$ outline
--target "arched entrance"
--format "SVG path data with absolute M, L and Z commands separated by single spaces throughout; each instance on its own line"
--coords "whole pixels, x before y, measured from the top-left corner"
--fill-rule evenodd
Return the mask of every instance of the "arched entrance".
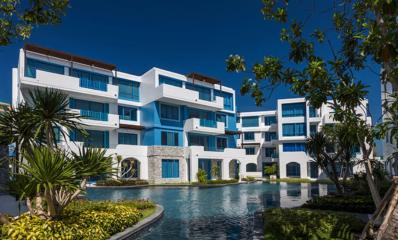
M 300 164 L 296 162 L 291 162 L 286 165 L 286 176 L 289 177 L 300 177 Z
M 256 172 L 257 170 L 257 164 L 253 163 L 248 163 L 246 166 L 246 172 Z
M 239 174 L 240 162 L 237 160 L 231 160 L 229 163 L 229 178 L 234 179 L 239 179 Z
M 128 159 L 124 159 L 121 163 L 121 175 L 120 177 L 124 179 L 139 178 L 140 174 L 139 170 L 140 168 L 140 162 L 137 160 L 133 158 L 126 158 Z

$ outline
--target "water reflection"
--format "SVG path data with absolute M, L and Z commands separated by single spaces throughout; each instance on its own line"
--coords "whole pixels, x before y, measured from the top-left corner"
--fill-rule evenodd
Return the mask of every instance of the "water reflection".
M 164 206 L 165 210 L 165 215 L 161 222 L 150 229 L 138 237 L 140 239 L 246 239 L 250 238 L 253 231 L 253 213 L 266 208 L 279 207 L 296 207 L 301 205 L 314 196 L 325 195 L 328 191 L 332 190 L 328 185 L 303 183 L 299 184 L 277 183 L 272 184 L 266 183 L 256 183 L 254 184 L 244 184 L 218 188 L 198 189 L 200 188 L 173 188 L 169 187 L 165 188 L 158 187 L 137 189 L 88 189 L 88 197 L 91 199 L 108 199 L 113 200 L 143 198 L 144 199 L 150 199 Z

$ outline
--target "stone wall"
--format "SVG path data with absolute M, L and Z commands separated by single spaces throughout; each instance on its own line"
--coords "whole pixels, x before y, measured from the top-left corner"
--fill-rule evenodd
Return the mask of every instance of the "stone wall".
M 183 147 L 161 146 L 149 146 L 148 149 L 148 172 L 149 170 L 148 176 L 149 182 L 154 184 L 165 183 L 179 183 L 188 181 L 187 176 L 187 161 L 185 157 L 185 150 Z M 179 159 L 179 178 L 174 178 L 170 179 L 166 178 L 162 178 L 162 159 Z

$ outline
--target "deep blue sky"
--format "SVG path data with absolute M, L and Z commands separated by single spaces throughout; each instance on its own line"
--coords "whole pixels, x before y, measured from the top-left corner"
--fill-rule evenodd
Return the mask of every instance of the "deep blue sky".
M 237 92 L 238 111 L 268 110 L 276 107 L 276 99 L 295 96 L 285 87 L 280 87 L 262 107 L 256 107 L 251 97 L 240 97 L 239 88 L 243 76 L 225 72 L 225 60 L 230 53 L 238 53 L 244 56 L 249 64 L 262 60 L 264 55 L 285 56 L 287 46 L 279 41 L 280 26 L 265 20 L 260 12 L 262 5 L 261 0 L 204 0 L 200 1 L 178 0 L 145 0 L 123 1 L 119 0 L 107 1 L 83 1 L 71 0 L 71 6 L 61 24 L 53 26 L 42 26 L 35 28 L 28 42 L 115 64 L 120 71 L 140 75 L 153 67 L 157 67 L 184 74 L 195 71 L 222 80 L 224 85 L 233 87 Z M 0 48 L 0 101 L 11 102 L 11 68 L 17 65 L 18 50 L 23 46 L 24 41 L 16 41 L 11 45 Z M 377 76 L 368 70 L 357 75 L 370 86 L 369 100 L 374 122 L 379 120 L 380 113 L 380 88 Z M 299 1 L 293 8 L 297 11 L 290 13 L 297 17 L 305 17 L 315 9 L 319 10 L 326 7 L 314 5 L 315 1 Z M 324 15 L 311 17 L 311 27 L 329 28 L 329 17 Z M 377 65 L 373 67 L 378 71 Z

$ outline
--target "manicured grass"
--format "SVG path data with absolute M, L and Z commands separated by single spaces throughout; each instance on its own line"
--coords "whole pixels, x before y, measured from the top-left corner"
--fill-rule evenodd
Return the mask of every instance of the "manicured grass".
M 355 239 L 355 235 L 361 232 L 365 224 L 358 219 L 350 215 L 333 212 L 304 209 L 289 209 L 275 208 L 273 209 L 268 209 L 263 213 L 264 223 L 264 239 L 269 240 L 292 240 L 323 239 Z
M 62 216 L 56 219 L 50 220 L 44 220 L 37 216 L 32 216 L 28 214 L 23 214 L 16 220 L 14 220 L 9 224 L 1 226 L 0 238 L 3 239 L 101 239 L 107 239 L 111 236 L 132 226 L 144 218 L 154 213 L 156 205 L 148 200 L 143 200 L 112 202 L 108 201 L 89 201 L 80 200 L 71 203 L 65 210 Z

